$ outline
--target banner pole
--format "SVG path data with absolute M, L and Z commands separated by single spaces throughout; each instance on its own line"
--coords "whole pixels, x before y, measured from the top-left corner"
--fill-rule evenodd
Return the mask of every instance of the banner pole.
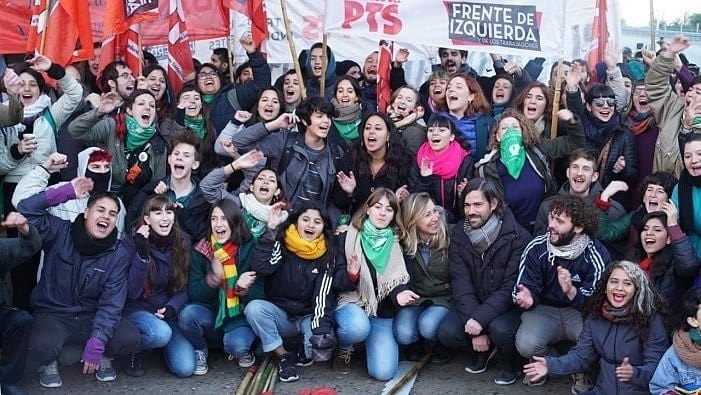
M 40 15 L 45 15 L 45 18 L 43 18 L 44 22 L 44 28 L 42 32 L 40 44 L 39 54 L 43 55 L 44 51 L 47 33 L 49 23 L 49 1 L 47 0 L 45 4 L 45 7 L 43 11 Z M 40 23 L 42 18 L 40 17 Z
M 650 34 L 650 50 L 654 52 L 656 52 L 655 43 L 655 30 L 654 9 L 654 0 L 650 0 L 650 14 L 649 18 Z
M 228 58 L 227 60 L 228 66 L 228 70 L 229 78 L 231 83 L 235 83 L 234 78 L 233 61 L 234 57 L 233 50 L 231 42 L 231 31 L 230 33 L 226 38 L 226 42 L 228 54 Z
M 298 78 L 301 96 L 303 101 L 307 97 L 300 64 L 297 55 L 288 16 L 286 4 L 286 0 L 280 0 L 282 13 L 283 15 L 283 20 L 289 45 L 296 74 Z
M 320 83 L 320 96 L 325 98 L 325 79 L 327 68 L 327 61 L 328 63 L 327 54 L 327 34 L 324 32 L 322 42 L 322 56 L 321 54 L 322 67 Z
M 138 68 L 138 75 L 141 76 L 143 72 L 143 68 L 144 60 L 142 44 L 141 28 L 141 24 L 140 22 L 137 26 L 138 31 L 137 34 L 137 43 L 139 59 Z
M 558 124 L 558 118 L 557 114 L 559 110 L 559 107 L 561 99 L 562 83 L 563 69 L 562 65 L 563 59 L 561 56 L 558 60 L 557 73 L 555 84 L 555 89 L 553 99 L 552 111 L 551 116 L 551 129 L 550 138 L 554 140 L 557 136 Z

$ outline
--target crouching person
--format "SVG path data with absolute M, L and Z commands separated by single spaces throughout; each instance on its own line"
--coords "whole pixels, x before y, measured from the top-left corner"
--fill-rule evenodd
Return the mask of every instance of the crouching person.
M 334 247 L 331 220 L 319 203 L 306 201 L 283 223 L 282 203 L 274 203 L 269 215 L 266 232 L 262 235 L 252 253 L 251 268 L 257 275 L 265 278 L 265 290 L 266 300 L 253 300 L 245 308 L 245 315 L 254 332 L 261 340 L 263 351 L 272 352 L 279 358 L 278 377 L 283 383 L 299 380 L 295 366 L 308 366 L 315 362 L 330 359 L 331 350 L 335 345 L 333 337 L 332 316 L 336 298 L 331 291 L 336 264 L 343 258 Z M 301 334 L 304 338 L 298 352 L 288 352 L 283 345 L 283 338 Z
M 45 258 L 40 280 L 32 293 L 31 303 L 35 313 L 35 321 L 30 332 L 28 344 L 28 361 L 34 365 L 39 365 L 39 381 L 42 386 L 50 388 L 62 386 L 57 360 L 62 347 L 69 344 L 84 344 L 82 358 L 84 374 L 95 374 L 99 381 L 112 381 L 116 379 L 116 371 L 112 368 L 111 357 L 117 355 L 128 355 L 138 350 L 139 336 L 137 329 L 126 320 L 120 318 L 127 294 L 127 277 L 129 262 L 125 251 L 118 248 L 116 224 L 120 202 L 114 193 L 102 192 L 91 195 L 84 213 L 80 215 L 72 222 L 60 219 L 48 213 L 47 208 L 76 198 L 89 195 L 94 181 L 84 177 L 78 177 L 67 183 L 25 199 L 20 203 L 18 209 L 41 234 Z
M 124 317 L 138 328 L 140 335 L 140 350 L 145 350 L 162 348 L 168 369 L 178 377 L 190 377 L 195 369 L 194 348 L 181 332 L 178 325 L 178 313 L 187 302 L 187 282 L 190 259 L 190 238 L 180 229 L 175 214 L 177 205 L 164 194 L 159 194 L 148 199 L 143 206 L 141 224 L 133 233 L 125 237 L 121 247 L 127 251 L 130 267 L 128 277 L 128 293 Z M 140 353 L 133 353 L 124 372 L 129 376 L 140 377 L 145 373 L 141 360 Z

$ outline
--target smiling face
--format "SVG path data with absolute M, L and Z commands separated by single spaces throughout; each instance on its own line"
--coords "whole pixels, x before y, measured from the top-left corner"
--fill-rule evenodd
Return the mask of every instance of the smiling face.
M 446 94 L 448 81 L 444 79 L 432 79 L 429 83 L 429 97 L 435 102 L 441 104 L 446 104 Z
M 185 111 L 185 115 L 192 118 L 196 117 L 200 114 L 202 107 L 202 102 L 200 93 L 196 91 L 184 91 L 180 97 L 180 101 L 186 103 Z
M 496 81 L 492 90 L 492 102 L 495 104 L 505 104 L 510 100 L 513 93 L 513 84 L 509 81 L 505 79 L 501 78 Z
M 306 127 L 305 136 L 308 135 L 313 138 L 320 139 L 325 139 L 328 135 L 329 130 L 331 121 L 329 116 L 326 113 L 316 110 L 311 114 L 309 123 L 303 120 Z
M 648 104 L 649 100 L 646 94 L 645 84 L 638 84 L 632 92 L 632 100 L 634 108 L 637 113 L 645 113 L 650 111 L 650 107 Z
M 363 143 L 367 152 L 370 153 L 382 153 L 386 150 L 389 140 L 389 131 L 385 122 L 382 118 L 376 115 L 373 115 L 366 120 L 364 128 L 362 132 L 363 136 Z
M 371 206 L 367 207 L 367 212 L 368 220 L 378 229 L 385 229 L 391 224 L 395 214 L 394 210 L 391 206 L 389 200 L 383 195 L 376 203 Z
M 156 121 L 156 109 L 154 97 L 150 94 L 145 93 L 136 97 L 133 104 L 126 109 L 127 114 L 133 117 L 141 127 L 148 127 Z
M 456 138 L 452 131 L 449 127 L 437 126 L 429 126 L 427 130 L 427 136 L 428 142 L 433 152 L 440 153 L 446 149 L 449 145 Z
M 199 166 L 199 161 L 196 160 L 196 152 L 195 147 L 189 144 L 181 143 L 173 147 L 171 154 L 168 157 L 168 162 L 170 169 L 172 179 L 185 179 L 190 178 L 193 169 L 197 169 Z
M 536 121 L 538 119 L 544 114 L 547 104 L 547 99 L 545 94 L 540 87 L 532 87 L 529 91 L 524 101 L 523 110 L 525 116 L 530 120 Z
M 144 221 L 154 232 L 160 236 L 168 236 L 172 230 L 175 220 L 175 212 L 171 209 L 164 207 L 150 211 L 147 215 L 143 217 Z
M 301 91 L 299 85 L 299 81 L 296 74 L 289 74 L 284 77 L 283 82 L 283 91 L 285 102 L 288 106 L 296 104 L 301 100 Z
M 671 240 L 664 224 L 659 218 L 650 218 L 644 225 L 640 234 L 640 238 L 643 249 L 647 254 L 649 258 L 660 251 L 671 242 Z
M 373 52 L 367 56 L 364 62 L 363 67 L 363 74 L 366 81 L 371 83 L 377 81 L 377 76 L 378 58 L 379 56 L 377 52 Z
M 277 118 L 280 114 L 280 108 L 281 108 L 277 92 L 274 90 L 267 90 L 263 91 L 258 102 L 257 106 L 258 116 L 262 121 L 266 122 L 271 121 Z
M 632 299 L 636 292 L 636 288 L 633 281 L 623 269 L 619 268 L 612 269 L 612 271 L 607 282 L 606 289 L 606 295 L 609 303 L 615 308 L 620 308 L 626 306 Z
M 396 95 L 394 100 L 391 104 L 391 107 L 395 116 L 402 118 L 407 116 L 414 111 L 417 105 L 418 97 L 415 91 L 409 88 L 403 87 L 405 88 L 400 88 Z
M 230 240 L 232 235 L 232 231 L 229 222 L 226 217 L 224 213 L 218 206 L 212 209 L 210 220 L 211 231 L 218 244 L 224 244 Z
M 701 141 L 691 141 L 684 145 L 684 152 L 683 157 L 684 165 L 688 173 L 692 176 L 697 176 L 701 175 Z
M 469 90 L 466 80 L 462 77 L 455 77 L 448 82 L 446 95 L 447 105 L 450 112 L 452 114 L 459 118 L 463 116 L 469 105 L 474 99 L 475 94 Z
M 156 100 L 161 100 L 165 93 L 166 89 L 166 77 L 161 69 L 153 69 L 146 77 L 147 87 L 146 89 L 152 92 Z
M 555 214 L 555 213 L 551 211 L 548 218 L 548 229 L 550 233 L 549 242 L 555 246 L 561 246 L 569 244 L 574 238 L 576 234 L 581 233 L 582 229 L 581 227 L 575 227 L 572 222 L 570 216 L 564 213 Z
M 462 65 L 465 60 L 459 50 L 453 49 L 445 49 L 439 52 L 441 64 L 444 70 L 449 74 L 453 74 L 459 71 Z
M 669 201 L 669 197 L 663 186 L 655 184 L 648 184 L 643 195 L 642 200 L 643 203 L 647 212 L 661 211 L 661 204 Z
M 214 94 L 220 89 L 221 83 L 218 72 L 211 68 L 206 66 L 201 68 L 197 75 L 197 83 L 200 90 L 203 94 Z
M 310 242 L 315 240 L 320 237 L 324 229 L 324 221 L 319 211 L 314 209 L 309 209 L 301 213 L 296 222 L 297 231 L 302 239 Z
M 112 90 L 119 94 L 124 100 L 135 90 L 136 86 L 136 80 L 134 76 L 132 71 L 127 67 L 120 65 L 116 65 L 116 69 L 118 76 L 116 80 L 109 80 L 108 84 Z
M 277 183 L 278 181 L 277 176 L 275 172 L 271 170 L 262 170 L 253 181 L 250 188 L 252 193 L 258 202 L 267 205 L 271 204 L 275 196 L 281 193 Z
M 589 193 L 590 185 L 598 179 L 598 172 L 594 170 L 595 163 L 585 158 L 578 158 L 570 163 L 570 164 L 566 171 L 566 174 L 569 181 L 570 193 L 576 195 L 583 197 L 587 197 Z
M 495 198 L 492 202 L 488 201 L 483 191 L 475 190 L 466 194 L 463 206 L 465 217 L 471 229 L 477 229 L 482 227 L 488 220 L 499 204 Z
M 115 230 L 119 207 L 116 201 L 108 197 L 104 197 L 94 202 L 92 206 L 86 208 L 84 213 L 86 233 L 93 239 L 105 239 Z
M 587 109 L 591 114 L 594 117 L 598 119 L 603 122 L 608 122 L 615 114 L 616 105 L 615 104 L 615 98 L 611 97 L 599 97 L 593 99 L 591 103 L 587 103 Z
M 24 106 L 28 106 L 36 102 L 41 93 L 39 86 L 35 78 L 31 74 L 27 73 L 21 73 L 19 77 L 21 81 L 21 87 L 19 93 L 20 100 Z
M 341 107 L 345 107 L 357 103 L 359 99 L 357 94 L 353 86 L 350 81 L 344 79 L 339 82 L 336 89 L 335 97 Z
M 310 53 L 310 63 L 312 76 L 316 78 L 320 78 L 322 71 L 322 48 L 313 48 Z
M 419 236 L 422 240 L 426 240 L 431 236 L 438 234 L 440 227 L 440 214 L 433 202 L 429 200 L 426 205 L 423 214 L 416 223 L 416 229 Z

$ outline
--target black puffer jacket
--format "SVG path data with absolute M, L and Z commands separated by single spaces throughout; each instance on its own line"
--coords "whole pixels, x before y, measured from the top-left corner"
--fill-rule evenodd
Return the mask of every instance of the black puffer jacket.
M 482 254 L 478 253 L 474 248 L 469 238 L 464 231 L 462 224 L 456 225 L 451 234 L 451 243 L 449 255 L 453 290 L 453 300 L 463 324 L 472 317 L 481 324 L 483 328 L 487 328 L 492 320 L 513 308 L 513 302 L 511 292 L 515 285 L 518 274 L 521 255 L 532 236 L 525 229 L 517 223 L 512 213 L 505 207 L 500 232 L 493 244 Z

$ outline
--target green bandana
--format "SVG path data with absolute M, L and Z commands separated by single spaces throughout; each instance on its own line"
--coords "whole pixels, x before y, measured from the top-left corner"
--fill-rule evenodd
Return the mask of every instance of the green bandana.
M 521 132 L 513 127 L 509 127 L 502 136 L 500 144 L 500 159 L 507 169 L 508 173 L 515 179 L 518 179 L 526 160 L 526 156 L 525 149 L 523 145 L 523 138 Z
M 701 346 L 701 333 L 699 329 L 697 328 L 692 328 L 689 332 L 690 337 L 693 343 L 697 345 Z
M 377 272 L 383 275 L 388 264 L 394 238 L 394 233 L 391 227 L 379 230 L 373 225 L 369 219 L 366 219 L 363 224 L 363 228 L 360 233 L 362 249 L 365 255 Z
M 265 231 L 267 223 L 260 221 L 252 215 L 245 209 L 242 210 L 244 219 L 255 240 L 259 240 L 260 237 Z
M 133 151 L 145 145 L 154 135 L 156 131 L 156 124 L 154 121 L 150 126 L 143 128 L 132 116 L 126 115 L 126 127 L 127 131 L 126 136 L 126 146 L 128 151 Z
M 206 104 L 211 104 L 213 101 L 215 95 L 211 94 L 202 94 L 201 97 L 202 102 Z
M 196 134 L 200 140 L 204 139 L 206 133 L 205 118 L 201 115 L 195 118 L 187 116 L 184 117 L 184 126 L 189 130 Z
M 349 123 L 345 123 L 333 120 L 333 124 L 335 125 L 341 136 L 344 140 L 349 141 L 357 139 L 359 136 L 358 126 L 362 121 L 359 119 Z

